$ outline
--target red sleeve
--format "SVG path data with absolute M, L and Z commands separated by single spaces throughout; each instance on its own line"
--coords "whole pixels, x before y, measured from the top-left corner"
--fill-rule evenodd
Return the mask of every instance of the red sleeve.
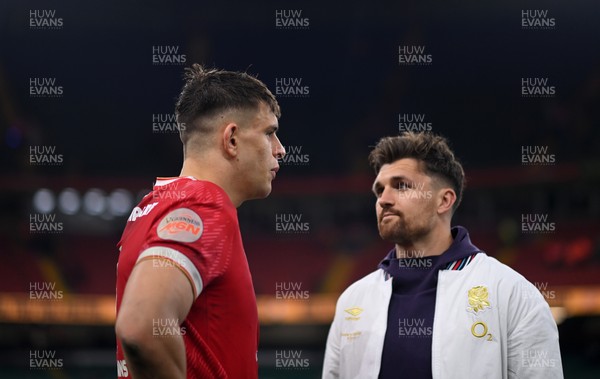
M 162 216 L 156 219 L 147 233 L 147 244 L 136 262 L 158 256 L 166 259 L 153 260 L 153 265 L 158 268 L 168 266 L 174 266 L 180 269 L 188 278 L 194 290 L 194 298 L 198 297 L 204 287 L 208 286 L 213 280 L 223 274 L 229 265 L 231 257 L 233 234 L 235 221 L 223 206 L 217 203 L 200 203 L 191 201 L 178 207 L 174 207 L 164 212 Z

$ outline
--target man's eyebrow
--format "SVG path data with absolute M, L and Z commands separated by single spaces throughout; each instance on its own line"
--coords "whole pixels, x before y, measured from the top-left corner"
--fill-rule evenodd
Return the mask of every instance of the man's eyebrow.
M 389 178 L 390 181 L 410 181 L 410 179 L 403 175 L 396 175 Z M 384 186 L 379 181 L 375 181 L 372 186 L 372 191 L 374 192 Z
M 371 189 L 373 193 L 376 193 L 378 189 L 380 189 L 382 186 L 380 182 L 379 181 L 375 181 L 373 184 Z

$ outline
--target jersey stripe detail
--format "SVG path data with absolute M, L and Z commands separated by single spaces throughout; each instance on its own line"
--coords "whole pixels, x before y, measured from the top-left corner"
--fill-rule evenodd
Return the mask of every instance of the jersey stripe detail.
M 476 253 L 464 258 L 460 259 L 456 261 L 452 262 L 447 265 L 446 270 L 461 270 L 469 264 L 470 264 L 473 259 L 477 253 Z
M 200 273 L 190 259 L 182 253 L 174 249 L 161 246 L 155 246 L 147 249 L 142 252 L 137 259 L 136 264 L 143 260 L 154 257 L 160 257 L 170 261 L 184 273 L 192 285 L 195 300 L 199 296 L 203 288 L 203 282 Z

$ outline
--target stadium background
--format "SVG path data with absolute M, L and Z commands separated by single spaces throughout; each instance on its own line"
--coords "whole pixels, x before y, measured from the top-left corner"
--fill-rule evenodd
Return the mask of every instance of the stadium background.
M 597 378 L 600 373 L 600 249 L 598 235 L 600 208 L 600 44 L 599 3 L 584 1 L 461 1 L 345 2 L 337 4 L 313 1 L 221 2 L 135 2 L 21 1 L 10 0 L 0 3 L 0 124 L 2 175 L 0 191 L 0 378 L 115 378 L 114 330 L 115 245 L 132 206 L 151 186 L 156 176 L 178 176 L 183 154 L 170 114 L 182 83 L 182 68 L 194 62 L 257 74 L 278 96 L 283 111 L 279 136 L 289 152 L 268 199 L 245 203 L 238 212 L 259 303 L 261 323 L 260 378 L 318 378 L 326 335 L 337 295 L 350 283 L 372 271 L 391 246 L 378 240 L 370 185 L 374 177 L 365 160 L 379 137 L 398 134 L 403 128 L 428 128 L 449 138 L 467 173 L 468 188 L 453 223 L 468 227 L 476 245 L 519 271 L 539 288 L 552 307 L 559 326 L 566 378 Z M 35 366 L 41 361 L 60 368 L 51 369 Z

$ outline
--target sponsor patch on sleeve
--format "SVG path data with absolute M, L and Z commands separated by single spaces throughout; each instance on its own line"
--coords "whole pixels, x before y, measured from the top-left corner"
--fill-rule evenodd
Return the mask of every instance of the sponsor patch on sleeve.
M 170 212 L 162 219 L 157 228 L 157 233 L 159 238 L 167 240 L 172 240 L 182 242 L 192 242 L 196 241 L 201 237 L 203 230 L 203 223 L 199 215 L 193 211 L 187 208 L 179 208 Z

